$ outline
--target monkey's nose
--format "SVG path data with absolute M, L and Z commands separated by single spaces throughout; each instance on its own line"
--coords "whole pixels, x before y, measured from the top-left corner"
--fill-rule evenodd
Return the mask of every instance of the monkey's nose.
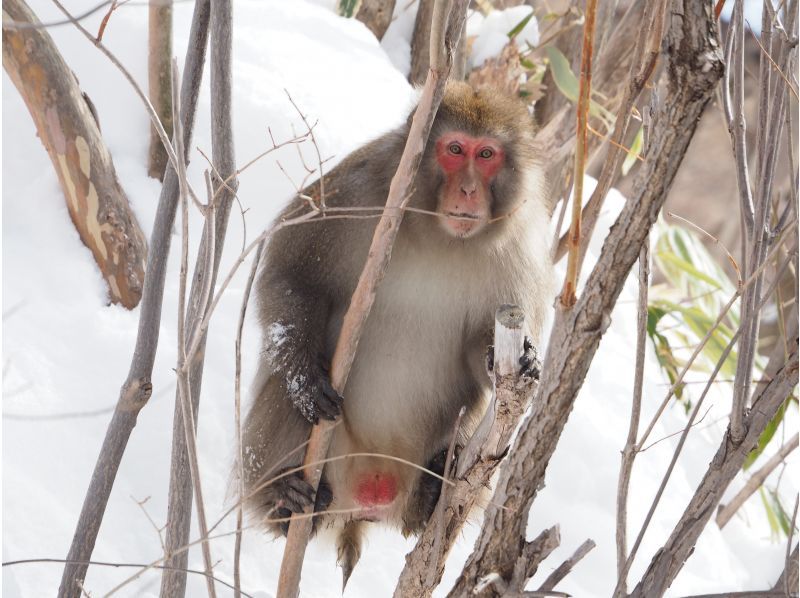
M 472 184 L 473 185 L 463 185 L 460 187 L 461 193 L 467 197 L 468 198 L 475 194 L 475 193 L 477 189 L 476 185 Z

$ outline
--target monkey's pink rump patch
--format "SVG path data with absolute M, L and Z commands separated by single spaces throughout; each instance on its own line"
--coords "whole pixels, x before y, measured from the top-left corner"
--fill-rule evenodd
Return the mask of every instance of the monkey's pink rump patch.
M 395 498 L 397 494 L 397 482 L 395 476 L 391 474 L 382 472 L 372 472 L 364 474 L 359 478 L 356 489 L 355 497 L 358 503 L 364 507 L 371 507 L 387 505 L 391 503 Z

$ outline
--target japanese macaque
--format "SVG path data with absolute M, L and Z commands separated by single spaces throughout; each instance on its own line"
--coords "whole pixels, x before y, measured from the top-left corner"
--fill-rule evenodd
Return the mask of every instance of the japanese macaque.
M 381 521 L 398 526 L 404 534 L 421 532 L 433 511 L 442 485 L 438 479 L 395 459 L 358 456 L 327 462 L 317 495 L 299 472 L 267 483 L 280 473 L 300 465 L 312 425 L 320 418 L 338 418 L 328 458 L 357 453 L 386 454 L 441 473 L 460 409 L 466 407 L 456 439 L 462 445 L 482 416 L 491 387 L 486 368 L 486 347 L 491 344 L 495 310 L 505 302 L 523 307 L 532 339 L 538 339 L 545 314 L 554 298 L 542 156 L 535 151 L 533 119 L 520 101 L 451 82 L 439 109 L 385 277 L 380 285 L 346 385 L 340 396 L 330 384 L 328 371 L 344 315 L 367 255 L 377 219 L 348 218 L 324 218 L 280 230 L 271 238 L 261 264 L 257 287 L 258 315 L 264 334 L 262 361 L 256 382 L 256 395 L 245 424 L 245 474 L 251 511 L 264 521 L 287 517 L 314 503 L 316 527 L 337 530 L 339 559 L 346 579 L 360 554 L 360 538 L 364 522 Z M 408 134 L 410 121 L 353 152 L 323 178 L 327 208 L 383 207 Z M 306 200 L 298 196 L 290 202 L 280 218 L 301 213 Z M 318 182 L 302 193 L 319 200 Z M 286 532 L 287 522 L 267 524 L 277 533 Z

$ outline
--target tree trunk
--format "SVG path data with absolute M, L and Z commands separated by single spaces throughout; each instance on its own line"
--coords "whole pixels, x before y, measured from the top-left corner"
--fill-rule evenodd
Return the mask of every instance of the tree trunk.
M 433 12 L 434 0 L 419 0 L 411 46 L 411 66 L 408 79 L 411 84 L 423 84 L 425 80 L 429 66 L 429 56 L 430 52 L 429 45 L 432 14 Z
M 149 9 L 148 72 L 149 98 L 169 138 L 173 135 L 171 88 L 172 26 L 172 0 L 151 0 Z M 148 175 L 163 182 L 168 156 L 163 144 L 155 128 L 150 124 L 150 143 L 148 155 Z
M 141 297 L 147 248 L 146 241 L 117 178 L 111 157 L 102 139 L 94 111 L 81 91 L 74 75 L 62 58 L 45 28 L 31 27 L 17 30 L 3 28 L 3 65 L 25 102 L 33 118 L 38 134 L 50 157 L 65 195 L 70 216 L 83 242 L 91 251 L 108 285 L 110 300 L 131 309 L 137 305 Z M 4 14 L 17 22 L 39 24 L 38 19 L 22 0 L 9 0 L 3 3 Z
M 396 0 L 363 0 L 357 13 L 356 18 L 365 24 L 369 30 L 373 32 L 377 39 L 381 40 L 389 27 L 393 14 Z

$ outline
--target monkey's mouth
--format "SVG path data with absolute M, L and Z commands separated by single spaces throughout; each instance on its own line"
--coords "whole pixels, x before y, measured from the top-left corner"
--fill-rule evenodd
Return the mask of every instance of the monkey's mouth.
M 453 236 L 460 238 L 467 238 L 475 234 L 483 228 L 487 223 L 487 216 L 483 214 L 478 214 L 470 212 L 458 212 L 448 211 L 444 213 L 446 217 L 442 219 L 442 223 L 446 231 Z

